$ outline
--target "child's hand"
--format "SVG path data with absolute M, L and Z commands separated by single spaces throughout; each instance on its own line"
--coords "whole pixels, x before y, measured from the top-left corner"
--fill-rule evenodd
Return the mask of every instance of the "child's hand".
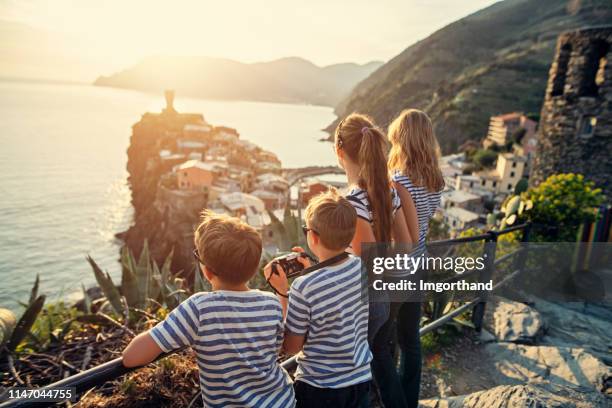
M 282 295 L 287 295 L 289 288 L 288 280 L 285 272 L 279 264 L 272 261 L 265 266 L 263 270 L 264 275 L 267 281 L 272 285 L 274 289 Z
M 298 262 L 299 262 L 306 268 L 310 267 L 312 264 L 309 258 L 305 256 L 301 256 L 297 258 Z M 304 253 L 305 251 L 302 247 L 298 246 L 296 246 L 291 249 L 293 252 Z

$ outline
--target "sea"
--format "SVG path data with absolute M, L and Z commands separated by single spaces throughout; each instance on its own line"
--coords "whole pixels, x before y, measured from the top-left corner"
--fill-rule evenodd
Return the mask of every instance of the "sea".
M 118 256 L 120 243 L 115 237 L 116 233 L 126 230 L 132 221 L 132 211 L 126 169 L 127 153 L 132 126 L 146 112 L 159 112 L 165 104 L 163 95 L 77 84 L 0 80 L 0 306 L 20 312 L 38 273 L 40 277 L 40 293 L 47 295 L 47 302 L 75 299 L 82 293 L 82 288 L 95 284 L 95 278 L 85 258 L 88 254 L 118 282 L 120 275 Z M 217 101 L 183 97 L 177 93 L 174 107 L 180 112 L 202 113 L 209 124 L 236 127 L 241 137 L 277 154 L 284 167 L 336 164 L 331 143 L 321 141 L 327 134 L 321 130 L 336 118 L 331 107 L 239 101 Z

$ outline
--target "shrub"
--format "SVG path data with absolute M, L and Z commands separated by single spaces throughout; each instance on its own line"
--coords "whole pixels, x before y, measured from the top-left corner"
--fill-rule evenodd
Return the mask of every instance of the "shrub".
M 569 173 L 552 175 L 543 182 L 523 194 L 524 198 L 533 202 L 533 209 L 524 215 L 525 219 L 531 221 L 535 226 L 532 240 L 544 241 L 571 242 L 575 241 L 578 229 L 581 223 L 595 221 L 596 216 L 594 209 L 604 202 L 604 197 L 600 188 L 596 188 L 593 182 L 585 180 L 584 175 Z

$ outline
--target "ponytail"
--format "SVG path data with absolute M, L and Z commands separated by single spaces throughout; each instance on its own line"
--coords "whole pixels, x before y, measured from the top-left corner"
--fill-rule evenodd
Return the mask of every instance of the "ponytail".
M 342 148 L 350 158 L 360 166 L 359 179 L 359 187 L 367 192 L 373 222 L 372 227 L 377 242 L 390 242 L 392 234 L 392 216 L 393 212 L 388 169 L 387 164 L 387 142 L 384 133 L 376 127 L 368 117 L 360 114 L 350 114 L 338 127 L 336 131 L 336 144 L 338 148 Z
M 373 228 L 374 234 L 378 242 L 391 242 L 392 218 L 392 201 L 388 176 L 387 160 L 385 148 L 385 138 L 381 131 L 375 128 L 365 128 L 363 134 L 363 138 L 359 152 L 360 176 L 360 183 L 364 183 L 361 187 L 367 191 L 373 219 Z

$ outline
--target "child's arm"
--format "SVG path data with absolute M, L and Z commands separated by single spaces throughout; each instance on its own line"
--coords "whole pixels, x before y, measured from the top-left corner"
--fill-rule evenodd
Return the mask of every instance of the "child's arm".
M 272 261 L 265 266 L 263 272 L 266 279 L 276 292 L 277 297 L 282 306 L 283 312 L 283 320 L 286 318 L 288 301 L 288 293 L 289 289 L 288 280 L 285 272 L 280 265 L 276 265 L 276 272 L 278 273 L 273 273 L 272 266 Z
M 127 367 L 132 367 L 146 364 L 152 361 L 162 352 L 169 352 L 194 343 L 198 335 L 199 327 L 199 311 L 197 301 L 199 294 L 196 294 L 186 300 L 179 305 L 162 321 L 149 331 L 140 334 L 133 339 L 123 352 L 123 364 Z
M 302 350 L 306 339 L 310 324 L 311 312 L 311 306 L 306 296 L 303 295 L 304 287 L 302 278 L 298 278 L 292 284 L 288 301 L 288 308 L 285 323 L 285 331 L 283 345 L 283 350 L 289 354 L 295 354 Z
M 296 354 L 301 351 L 304 345 L 306 339 L 306 335 L 297 335 L 289 333 L 285 333 L 283 344 L 282 348 L 284 352 L 290 355 Z
M 149 331 L 138 334 L 123 351 L 123 363 L 125 367 L 133 367 L 145 365 L 156 359 L 162 352 L 162 350 L 153 339 L 149 332 Z
M 361 243 L 372 243 L 376 242 L 376 240 L 371 224 L 363 219 L 359 218 L 357 220 L 355 233 L 353 239 L 351 243 L 351 247 L 353 252 L 356 256 L 361 256 Z

